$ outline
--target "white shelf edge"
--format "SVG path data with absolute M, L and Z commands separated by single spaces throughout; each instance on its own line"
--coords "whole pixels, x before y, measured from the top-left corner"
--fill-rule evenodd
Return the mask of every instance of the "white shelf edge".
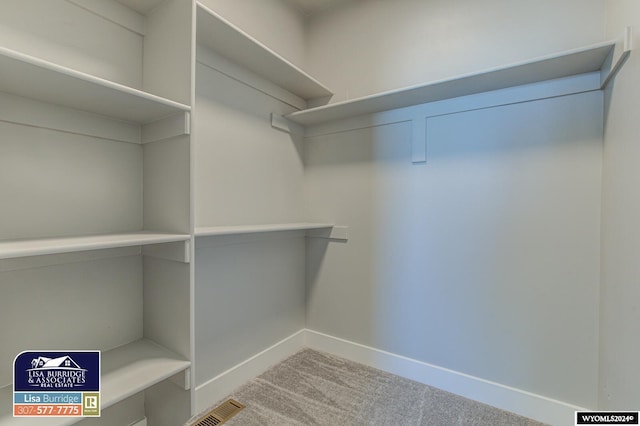
M 538 57 L 532 59 L 455 76 L 430 82 L 378 93 L 308 109 L 289 114 L 284 117 L 301 125 L 314 125 L 351 117 L 379 112 L 431 102 L 527 84 L 596 71 L 600 70 L 607 56 L 616 44 L 615 39 L 591 45 Z M 576 70 L 568 74 L 561 71 L 555 76 L 540 78 L 521 78 L 513 85 L 511 81 L 505 82 L 496 81 L 493 86 L 487 90 L 475 86 L 463 91 L 455 91 L 451 94 L 420 95 L 429 91 L 440 91 L 448 85 L 452 86 L 475 79 L 485 81 L 478 82 L 477 86 L 487 84 L 488 78 L 507 72 L 521 70 L 524 75 L 527 68 L 532 68 L 574 57 L 592 55 L 596 57 L 595 61 L 586 60 L 584 65 L 578 65 Z
M 0 259 L 6 259 L 44 255 L 85 251 L 114 248 L 185 241 L 190 240 L 190 235 L 153 232 L 149 231 L 121 233 L 58 238 L 28 239 L 18 240 L 8 240 L 0 241 Z
M 191 363 L 176 354 L 148 339 L 142 339 L 103 353 L 101 387 L 102 409 L 106 408 L 177 374 L 191 367 Z
M 7 48 L 0 46 L 0 58 L 8 58 L 20 63 L 31 65 L 38 68 L 44 72 L 49 73 L 68 78 L 72 80 L 93 86 L 99 89 L 103 89 L 107 92 L 111 91 L 129 98 L 129 100 L 138 99 L 144 101 L 150 105 L 156 107 L 161 106 L 162 113 L 156 114 L 146 120 L 138 120 L 137 122 L 143 124 L 161 119 L 168 115 L 174 114 L 178 112 L 187 112 L 191 111 L 191 107 L 187 105 L 149 93 L 70 68 L 60 65 Z M 65 103 L 64 106 L 96 113 L 110 117 L 126 121 L 131 121 L 130 116 L 116 113 L 112 114 L 105 113 L 102 109 L 93 108 L 88 106 L 78 105 L 70 105 Z M 45 102 L 53 102 L 47 97 L 41 100 Z M 8 91 L 16 95 L 21 96 L 23 94 Z M 126 100 L 120 101 L 124 105 Z M 34 97 L 34 99 L 40 100 L 40 98 Z
M 255 225 L 227 226 L 201 227 L 195 228 L 195 236 L 198 237 L 214 236 L 235 235 L 258 233 L 276 232 L 305 230 L 326 229 L 332 228 L 334 224 L 318 223 L 288 223 L 284 224 Z
M 191 363 L 178 355 L 159 345 L 147 339 L 142 339 L 102 353 L 101 400 L 101 408 L 104 409 L 117 403 L 158 383 L 190 368 Z M 42 418 L 13 418 L 12 413 L 13 389 L 11 385 L 0 388 L 0 425 L 37 425 L 42 424 Z M 46 425 L 69 425 L 82 420 L 82 418 L 49 418 Z
M 227 38 L 224 43 L 235 43 L 240 39 L 245 48 L 237 47 L 233 50 L 237 53 L 222 55 L 233 62 L 261 75 L 261 76 L 300 97 L 308 100 L 313 99 L 328 98 L 334 95 L 331 90 L 297 66 L 292 63 L 264 44 L 198 1 L 196 1 L 197 15 L 202 17 L 206 16 L 210 21 L 222 26 L 236 34 L 235 40 L 232 42 Z M 252 66 L 240 57 L 250 48 L 255 48 L 266 58 L 277 63 L 278 71 L 267 72 L 266 67 L 256 65 Z M 282 79 L 282 74 L 286 72 L 290 73 L 290 77 L 286 79 Z M 214 47 L 205 41 L 203 44 L 210 48 Z M 203 34 L 197 29 L 197 35 Z M 204 40 L 198 40 L 199 44 Z M 302 83 L 298 84 L 294 80 Z

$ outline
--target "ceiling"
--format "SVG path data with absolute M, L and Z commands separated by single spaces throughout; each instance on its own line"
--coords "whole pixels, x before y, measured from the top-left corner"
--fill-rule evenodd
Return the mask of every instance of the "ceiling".
M 146 15 L 154 8 L 164 0 L 116 0 L 120 3 L 142 14 Z
M 349 0 L 286 0 L 300 10 L 306 15 L 311 15 L 317 13 L 334 5 L 341 2 L 343 3 Z
M 312 15 L 328 8 L 338 3 L 344 3 L 350 0 L 285 0 L 301 11 L 305 15 Z M 164 0 L 116 0 L 119 2 L 143 14 L 147 14 L 156 6 Z

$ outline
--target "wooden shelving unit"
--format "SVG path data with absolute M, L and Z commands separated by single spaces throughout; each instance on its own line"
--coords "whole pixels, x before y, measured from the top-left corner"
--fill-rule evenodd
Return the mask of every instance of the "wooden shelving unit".
M 12 418 L 11 358 L 24 349 L 64 350 L 70 348 L 100 349 L 117 348 L 102 352 L 101 408 L 114 407 L 103 414 L 102 423 L 130 424 L 160 417 L 163 406 L 172 403 L 172 413 L 163 413 L 161 424 L 179 424 L 190 415 L 190 352 L 189 299 L 191 295 L 189 271 L 190 256 L 189 189 L 190 106 L 171 99 L 190 99 L 187 82 L 190 64 L 179 60 L 191 45 L 191 3 L 176 0 L 124 0 L 120 3 L 148 16 L 142 17 L 113 2 L 103 2 L 98 8 L 69 1 L 69 5 L 105 18 L 105 25 L 86 37 L 97 37 L 112 49 L 111 36 L 117 37 L 123 27 L 99 12 L 134 18 L 146 25 L 141 33 L 131 34 L 132 49 L 124 49 L 119 63 L 98 63 L 96 67 L 126 66 L 108 75 L 126 74 L 141 82 L 144 91 L 68 67 L 63 46 L 34 42 L 33 56 L 10 47 L 0 47 L 0 90 L 3 94 L 2 121 L 6 132 L 4 156 L 18 168 L 33 172 L 28 179 L 18 175 L 2 182 L 6 203 L 18 206 L 11 212 L 3 212 L 4 224 L 15 224 L 15 229 L 3 228 L 0 244 L 1 301 L 17 300 L 13 307 L 1 302 L 3 346 L 0 374 L 0 425 L 68 425 L 83 419 L 72 418 Z M 32 313 L 21 337 L 9 330 L 23 308 L 30 287 L 56 308 Z M 74 332 L 41 327 L 46 323 L 65 323 L 76 321 Z M 51 49 L 48 61 L 38 58 L 38 47 Z M 82 304 L 90 314 L 79 319 L 76 303 Z M 109 61 L 109 56 L 96 51 L 96 57 L 83 60 Z M 59 293 L 71 296 L 52 302 Z M 39 227 L 31 226 L 32 220 L 39 220 Z M 142 148 L 131 143 L 148 143 Z M 87 162 L 105 167 L 86 166 Z M 103 266 L 108 273 L 97 273 Z M 169 70 L 167 64 L 179 64 Z M 161 306 L 171 306 L 171 312 Z
M 615 45 L 614 40 L 563 52 L 526 61 L 427 83 L 322 106 L 292 113 L 285 117 L 292 121 L 307 126 L 368 114 L 485 92 L 581 74 L 601 71 L 606 59 L 611 53 Z

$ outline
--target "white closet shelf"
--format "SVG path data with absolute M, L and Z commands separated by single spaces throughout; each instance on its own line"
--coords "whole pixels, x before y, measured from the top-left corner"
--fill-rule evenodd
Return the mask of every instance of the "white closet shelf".
M 143 339 L 102 353 L 101 398 L 101 405 L 102 409 L 106 408 L 189 368 L 190 362 L 161 346 L 147 339 Z M 12 418 L 12 410 L 13 390 L 11 385 L 0 389 L 0 425 L 40 425 L 44 423 L 42 418 Z M 72 418 L 49 418 L 45 424 L 50 425 L 68 425 L 81 420 Z
M 334 94 L 318 81 L 271 49 L 229 22 L 202 4 L 197 3 L 197 42 L 235 63 L 255 73 L 290 92 L 306 100 L 329 97 Z
M 582 48 L 567 51 L 526 61 L 436 81 L 331 104 L 293 113 L 285 116 L 290 120 L 303 125 L 315 125 L 336 120 L 453 98 L 576 75 L 600 71 L 615 45 L 615 41 L 609 41 Z
M 153 122 L 178 113 L 191 111 L 189 106 L 72 69 L 2 47 L 0 47 L 0 91 L 36 100 L 94 113 L 124 121 L 142 124 Z
M 147 339 L 142 339 L 103 353 L 102 366 L 101 395 L 103 409 L 118 402 L 189 368 L 190 362 L 165 348 Z
M 0 241 L 0 259 L 4 259 L 33 256 L 75 252 L 113 248 L 186 241 L 190 239 L 190 234 L 176 234 L 142 231 L 138 232 L 71 237 L 15 240 L 8 240 Z
M 231 226 L 200 227 L 195 229 L 195 237 L 213 236 L 236 235 L 256 233 L 278 232 L 285 231 L 312 230 L 321 229 L 330 229 L 335 225 L 323 223 L 289 223 L 285 224 L 253 225 Z

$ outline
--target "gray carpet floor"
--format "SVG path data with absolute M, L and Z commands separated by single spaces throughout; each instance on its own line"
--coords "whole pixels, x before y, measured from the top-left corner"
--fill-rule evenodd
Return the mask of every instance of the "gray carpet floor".
M 444 426 L 463 425 L 511 426 L 516 425 L 537 426 L 541 423 L 467 399 L 447 392 L 334 356 L 308 349 L 304 349 L 236 390 L 230 397 L 246 405 L 245 409 L 224 424 L 231 426 L 329 426 L 351 426 L 370 425 L 397 426 L 440 425 Z M 199 419 L 197 415 L 190 424 Z

